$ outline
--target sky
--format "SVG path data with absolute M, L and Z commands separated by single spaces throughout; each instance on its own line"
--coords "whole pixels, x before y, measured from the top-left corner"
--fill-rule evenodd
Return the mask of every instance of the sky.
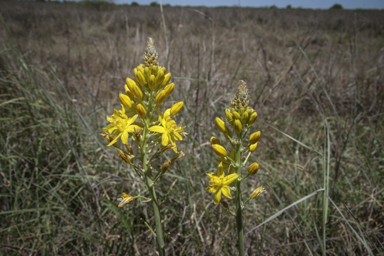
M 275 5 L 279 8 L 284 8 L 290 5 L 294 8 L 301 7 L 301 8 L 324 9 L 328 9 L 336 3 L 340 4 L 346 9 L 355 9 L 359 8 L 366 9 L 384 9 L 384 0 L 271 0 L 267 1 L 263 0 L 240 0 L 240 5 L 243 7 L 263 7 Z M 162 4 L 180 5 L 183 6 L 187 5 L 192 6 L 206 6 L 210 7 L 219 6 L 239 6 L 239 0 L 161 0 Z M 148 5 L 152 2 L 159 2 L 159 0 L 133 0 L 141 5 Z M 120 4 L 126 3 L 127 4 L 131 4 L 132 0 L 114 0 L 115 3 Z

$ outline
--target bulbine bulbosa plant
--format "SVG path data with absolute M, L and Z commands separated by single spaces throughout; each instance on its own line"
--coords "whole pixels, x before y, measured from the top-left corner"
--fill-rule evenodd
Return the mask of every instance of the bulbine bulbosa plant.
M 147 187 L 149 195 L 149 198 L 141 196 L 134 196 L 123 193 L 118 206 L 121 207 L 133 202 L 136 198 L 142 198 L 152 203 L 156 226 L 156 237 L 158 245 L 159 255 L 165 255 L 165 245 L 160 213 L 160 208 L 161 204 L 156 195 L 155 185 L 171 165 L 179 158 L 184 156 L 183 152 L 177 152 L 177 148 L 176 141 L 181 141 L 186 134 L 182 125 L 177 126 L 175 121 L 171 119 L 183 108 L 183 102 L 176 103 L 171 108 L 161 112 L 159 108 L 165 100 L 174 91 L 174 83 L 168 84 L 172 75 L 166 72 L 165 67 L 158 66 L 158 56 L 151 38 L 149 38 L 143 59 L 144 63 L 139 65 L 133 70 L 135 81 L 129 78 L 126 79 L 125 90 L 125 94 L 120 93 L 119 96 L 122 106 L 120 111 L 115 109 L 111 117 L 107 116 L 107 120 L 111 123 L 103 129 L 102 136 L 108 140 L 108 146 L 114 146 L 117 150 L 118 155 L 126 162 Z M 174 158 L 165 162 L 156 172 L 153 162 L 158 156 L 171 149 L 175 152 Z M 132 142 L 136 145 L 135 150 L 132 146 Z M 162 202 L 164 203 L 170 191 Z
M 236 217 L 236 221 L 238 237 L 239 251 L 239 255 L 244 255 L 244 236 L 242 214 L 244 208 L 248 201 L 257 197 L 264 191 L 263 187 L 256 188 L 245 202 L 242 202 L 241 184 L 247 177 L 255 175 L 258 171 L 259 167 L 259 163 L 254 163 L 250 164 L 246 172 L 242 173 L 242 169 L 246 166 L 248 160 L 251 154 L 256 150 L 260 136 L 260 131 L 252 133 L 249 137 L 248 142 L 245 144 L 247 134 L 250 130 L 252 125 L 256 120 L 258 115 L 253 109 L 249 108 L 248 91 L 244 81 L 240 81 L 239 86 L 231 108 L 225 110 L 225 115 L 229 126 L 221 119 L 218 116 L 215 121 L 218 129 L 222 132 L 231 145 L 231 149 L 229 153 L 216 137 L 212 137 L 210 141 L 212 148 L 219 157 L 216 159 L 219 164 L 216 172 L 207 174 L 210 181 L 209 185 L 206 190 L 214 194 L 214 204 L 220 203 L 229 213 Z M 222 199 L 222 195 L 232 200 L 231 190 L 235 191 L 235 203 L 236 209 L 234 213 L 228 203 Z M 228 185 L 234 182 L 235 187 L 230 188 Z M 245 158 L 241 158 L 244 153 L 248 152 Z M 232 126 L 234 133 L 228 128 Z

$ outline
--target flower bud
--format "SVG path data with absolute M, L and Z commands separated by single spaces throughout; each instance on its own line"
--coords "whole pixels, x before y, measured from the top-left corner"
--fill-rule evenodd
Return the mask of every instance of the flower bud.
M 260 187 L 254 190 L 250 196 L 251 199 L 253 199 L 257 197 L 266 190 L 261 186 Z
M 182 108 L 184 104 L 184 102 L 179 102 L 175 104 L 174 104 L 171 109 L 170 112 L 170 117 L 172 117 L 178 113 L 179 113 Z
M 125 108 L 130 109 L 132 106 L 131 100 L 127 95 L 120 93 L 119 96 L 119 98 L 121 102 Z
M 216 117 L 215 121 L 218 129 L 223 133 L 226 133 L 228 129 L 227 129 L 224 121 L 223 121 L 218 117 Z
M 232 107 L 231 112 L 233 116 L 235 120 L 236 119 L 240 120 L 241 118 L 240 114 L 234 109 Z
M 145 67 L 144 70 L 144 77 L 145 77 L 147 81 L 149 81 L 151 74 L 151 72 L 149 68 L 147 67 Z
M 128 77 L 126 80 L 126 84 L 129 90 L 132 91 L 133 91 L 133 87 L 138 85 L 136 83 L 136 82 Z
M 239 112 L 240 116 L 245 112 L 245 108 L 241 107 L 238 112 Z
M 254 152 L 257 147 L 257 144 L 259 143 L 254 143 L 256 144 L 251 144 L 249 147 L 249 151 L 252 152 Z
M 126 95 L 132 100 L 134 99 L 134 95 L 132 91 L 131 92 L 127 85 L 126 83 L 124 87 Z
M 240 121 L 239 120 L 235 120 L 234 124 L 233 122 L 233 127 L 236 133 L 239 134 L 241 133 L 242 129 L 242 125 Z
M 171 73 L 167 73 L 164 77 L 164 79 L 162 83 L 162 87 L 166 86 L 170 80 L 171 78 Z
M 131 162 L 130 161 L 130 160 L 125 154 L 122 150 L 118 149 L 118 153 L 121 158 L 127 163 Z
M 156 77 L 156 85 L 161 85 L 164 79 L 164 72 L 161 70 L 159 70 Z
M 229 207 L 228 203 L 224 202 L 226 201 L 220 200 L 221 205 L 226 209 L 230 210 L 229 209 Z
M 145 86 L 147 83 L 145 78 L 143 74 L 139 69 L 136 74 L 135 78 L 137 82 L 140 86 Z
M 141 129 L 136 129 L 135 127 L 134 131 L 135 139 L 136 137 L 136 142 L 140 142 L 141 140 L 141 136 L 140 136 L 143 130 L 144 129 L 139 128 Z
M 220 141 L 215 137 L 212 136 L 210 140 L 211 145 L 216 144 L 217 144 L 221 145 Z
M 155 78 L 158 72 L 158 66 L 156 65 L 152 65 L 151 69 L 149 70 L 151 70 L 151 74 L 155 76 Z
M 136 98 L 138 98 L 140 101 L 143 97 L 143 94 L 140 88 L 135 84 L 136 85 L 132 86 L 132 91 Z
M 258 142 L 260 137 L 261 133 L 259 130 L 258 132 L 252 133 L 249 138 L 249 144 L 254 144 Z
M 155 100 L 155 104 L 159 106 L 159 104 L 160 106 L 163 102 L 167 97 L 166 98 L 166 94 L 165 90 L 161 90 L 163 91 L 160 91 L 158 95 L 156 96 Z
M 227 110 L 226 108 L 225 113 L 226 117 L 228 122 L 231 123 L 233 120 L 233 116 L 228 108 Z
M 171 164 L 171 160 L 170 160 L 166 162 L 163 166 L 161 170 L 161 174 L 163 174 L 167 171 Z
M 212 147 L 216 154 L 222 157 L 226 157 L 227 156 L 227 152 L 225 148 L 218 144 L 213 144 Z
M 148 83 L 148 87 L 152 90 L 154 89 L 156 85 L 156 81 L 155 81 L 156 79 L 154 75 L 150 75 L 149 81 Z
M 250 116 L 248 122 L 249 125 L 252 125 L 256 120 L 258 116 L 256 112 L 253 112 Z
M 168 85 L 164 88 L 164 90 L 166 93 L 166 97 L 170 96 L 173 91 L 175 86 L 174 83 L 172 83 Z
M 256 163 L 251 164 L 248 168 L 248 172 L 250 175 L 254 175 L 258 172 L 259 166 L 259 164 L 255 162 Z
M 144 107 L 142 106 L 144 105 L 138 104 L 137 107 L 137 112 L 138 116 L 142 119 L 145 119 L 146 115 L 146 111 Z
M 248 113 L 246 112 L 244 112 L 241 117 L 241 121 L 243 124 L 247 124 L 249 117 Z

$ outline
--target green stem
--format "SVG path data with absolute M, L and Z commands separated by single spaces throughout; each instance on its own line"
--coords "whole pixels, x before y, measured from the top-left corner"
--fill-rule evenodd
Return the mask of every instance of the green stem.
M 243 225 L 242 214 L 241 193 L 241 189 L 240 187 L 241 181 L 237 180 L 236 181 L 235 185 L 236 189 L 235 195 L 236 211 L 236 221 L 238 237 L 239 255 L 240 256 L 244 256 L 244 236 Z M 236 172 L 241 178 L 241 166 L 242 168 L 241 161 L 241 139 L 236 145 L 236 163 L 237 165 Z
M 159 254 L 161 256 L 165 256 L 165 252 L 164 248 L 165 246 L 162 226 L 161 221 L 159 205 L 157 199 L 154 186 L 150 186 L 153 182 L 153 181 L 148 169 L 148 157 L 147 146 L 148 128 L 150 124 L 150 120 L 153 113 L 152 106 L 152 97 L 150 97 L 146 118 L 144 124 L 144 128 L 142 136 L 142 147 L 141 145 L 142 153 L 141 157 L 143 169 L 145 173 L 145 182 L 149 192 L 152 203 L 156 225 L 156 237 L 158 246 Z

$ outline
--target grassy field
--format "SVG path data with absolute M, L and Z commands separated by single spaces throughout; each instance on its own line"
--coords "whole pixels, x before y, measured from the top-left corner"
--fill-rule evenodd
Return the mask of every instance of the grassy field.
M 172 73 L 175 91 L 165 107 L 182 100 L 186 104 L 176 120 L 187 127 L 188 136 L 179 146 L 187 155 L 170 169 L 158 190 L 162 199 L 173 182 L 177 181 L 167 201 L 161 209 L 166 239 L 166 255 L 237 255 L 235 218 L 212 203 L 212 195 L 204 191 L 208 184 L 207 174 L 217 168 L 209 141 L 211 136 L 221 137 L 214 123 L 215 116 L 225 119 L 224 109 L 229 107 L 241 78 L 247 82 L 251 97 L 250 104 L 258 113 L 257 128 L 262 134 L 258 148 L 250 159 L 260 164 L 259 174 L 242 187 L 245 193 L 262 184 L 268 191 L 249 203 L 245 212 L 245 246 L 247 255 L 378 255 L 384 253 L 384 26 L 383 11 L 363 11 L 283 9 L 197 8 L 168 7 L 163 9 L 164 20 L 158 7 L 10 2 L 1 2 L 0 49 L 0 255 L 156 255 L 156 242 L 144 220 L 154 227 L 152 209 L 140 200 L 120 210 L 116 200 L 124 190 L 134 195 L 146 195 L 146 188 L 120 158 L 116 156 L 99 134 L 107 124 L 105 117 L 121 106 L 117 94 L 124 91 L 125 77 L 133 77 L 132 70 L 141 62 L 147 38 L 153 37 L 159 56 L 160 64 Z

